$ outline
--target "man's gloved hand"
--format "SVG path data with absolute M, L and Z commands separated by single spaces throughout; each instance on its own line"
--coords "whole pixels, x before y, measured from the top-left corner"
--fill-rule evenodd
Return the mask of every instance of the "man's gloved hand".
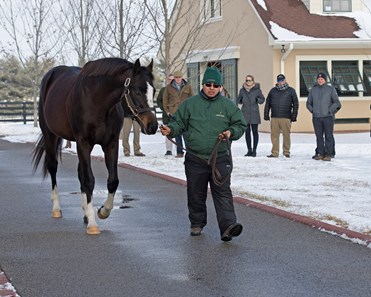
M 264 116 L 264 120 L 269 121 L 270 119 L 270 117 L 268 116 Z
M 292 117 L 291 120 L 291 122 L 296 122 L 297 121 L 296 117 Z

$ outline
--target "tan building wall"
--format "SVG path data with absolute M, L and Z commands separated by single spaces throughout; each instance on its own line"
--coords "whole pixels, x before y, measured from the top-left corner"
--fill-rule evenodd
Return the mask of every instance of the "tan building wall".
M 238 48 L 237 59 L 237 91 L 241 88 L 247 74 L 252 74 L 260 84 L 264 95 L 267 96 L 268 92 L 276 84 L 276 76 L 280 73 L 284 73 L 290 86 L 296 89 L 298 96 L 300 95 L 300 81 L 299 64 L 300 60 L 368 60 L 371 55 L 371 50 L 360 45 L 360 48 L 334 49 L 324 43 L 323 48 L 307 49 L 293 48 L 289 52 L 289 44 L 285 45 L 286 53 L 281 53 L 281 44 L 274 46 L 274 40 L 270 39 L 270 35 L 252 9 L 252 7 L 243 0 L 233 0 L 234 5 L 223 6 L 223 14 L 221 18 L 207 24 L 202 32 L 194 41 L 192 49 L 201 52 L 205 50 L 211 51 L 228 47 Z M 371 97 L 340 97 L 342 108 L 337 115 L 337 118 L 371 118 L 370 108 L 371 102 Z M 292 125 L 292 132 L 313 132 L 311 115 L 305 107 L 306 98 L 299 98 L 299 110 L 298 121 Z M 367 131 L 371 128 L 369 123 L 365 124 L 335 124 L 335 131 Z M 186 36 L 192 25 L 192 16 L 187 21 L 188 26 L 181 26 L 179 36 Z M 270 123 L 263 120 L 259 128 L 263 132 L 270 132 Z M 196 61 L 201 63 L 200 75 L 202 79 L 204 69 L 209 61 L 206 56 L 205 61 Z M 171 46 L 175 54 L 182 43 L 175 39 Z M 201 2 L 191 2 L 192 11 L 197 11 Z M 260 109 L 263 118 L 264 103 Z M 310 41 L 303 46 L 308 47 Z M 182 58 L 186 60 L 186 55 Z M 193 17 L 198 16 L 194 13 Z

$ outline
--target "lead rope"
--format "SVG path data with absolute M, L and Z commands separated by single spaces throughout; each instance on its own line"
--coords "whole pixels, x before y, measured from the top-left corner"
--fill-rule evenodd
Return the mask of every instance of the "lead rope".
M 228 137 L 220 138 L 218 137 L 214 145 L 212 152 L 207 161 L 188 151 L 183 147 L 177 144 L 173 139 L 168 136 L 167 135 L 167 139 L 174 144 L 182 149 L 182 150 L 195 156 L 202 160 L 210 166 L 211 166 L 212 178 L 214 182 L 217 186 L 222 186 L 229 178 L 232 172 L 233 168 L 233 162 L 231 150 L 231 145 L 230 140 Z M 216 162 L 218 155 L 218 150 L 220 145 L 222 141 L 226 141 L 227 145 L 227 151 L 229 159 L 230 167 L 230 172 L 223 178 L 216 166 Z

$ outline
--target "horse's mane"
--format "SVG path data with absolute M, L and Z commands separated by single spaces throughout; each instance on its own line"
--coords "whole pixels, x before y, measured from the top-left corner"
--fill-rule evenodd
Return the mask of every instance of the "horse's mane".
M 107 76 L 115 76 L 121 74 L 126 71 L 133 68 L 133 63 L 130 62 L 124 59 L 118 58 L 105 58 L 101 59 L 87 62 L 83 67 L 80 73 L 83 76 L 98 76 L 102 75 Z

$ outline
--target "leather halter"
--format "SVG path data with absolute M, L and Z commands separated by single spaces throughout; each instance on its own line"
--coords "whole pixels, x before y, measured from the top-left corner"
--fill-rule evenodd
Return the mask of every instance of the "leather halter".
M 130 78 L 126 78 L 124 85 L 124 89 L 122 93 L 121 98 L 122 99 L 124 98 L 126 103 L 132 114 L 135 118 L 141 122 L 143 122 L 142 121 L 139 116 L 141 114 L 147 112 L 151 112 L 152 110 L 150 107 L 146 108 L 141 108 L 136 106 L 130 95 L 129 85 L 130 85 L 131 80 Z

